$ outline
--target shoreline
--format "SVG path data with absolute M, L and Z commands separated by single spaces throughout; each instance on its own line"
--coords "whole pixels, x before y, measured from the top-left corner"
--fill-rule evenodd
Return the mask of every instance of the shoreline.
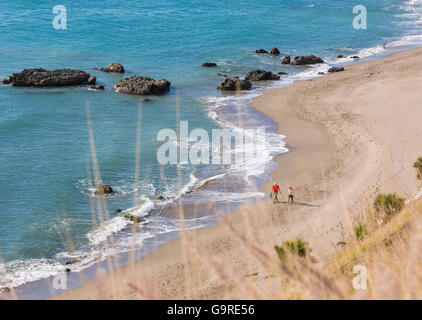
M 272 254 L 272 247 L 283 240 L 293 240 L 296 236 L 306 235 L 305 239 L 311 243 L 315 257 L 321 262 L 338 249 L 336 243 L 353 220 L 367 200 L 377 192 L 396 191 L 410 198 L 418 192 L 418 183 L 409 162 L 416 159 L 415 143 L 408 134 L 415 128 L 408 124 L 413 120 L 407 118 L 405 124 L 399 116 L 403 110 L 388 109 L 387 114 L 381 116 L 374 111 L 382 110 L 378 100 L 392 94 L 382 88 L 387 80 L 393 83 L 400 80 L 400 89 L 407 90 L 412 63 L 403 62 L 403 58 L 417 60 L 422 48 L 399 52 L 385 58 L 345 66 L 347 71 L 311 80 L 298 81 L 287 87 L 265 90 L 262 95 L 253 101 L 252 106 L 278 123 L 277 132 L 286 136 L 286 142 L 292 151 L 276 158 L 279 167 L 270 175 L 280 185 L 283 195 L 288 185 L 293 185 L 300 203 L 292 206 L 281 203 L 273 206 L 270 200 L 244 206 L 225 217 L 221 225 L 183 233 L 180 238 L 165 243 L 160 248 L 141 259 L 100 277 L 104 280 L 106 296 L 98 296 L 98 279 L 87 280 L 81 287 L 52 297 L 54 299 L 94 299 L 99 297 L 120 299 L 143 298 L 237 298 L 227 293 L 227 288 L 234 284 L 220 267 L 230 261 L 235 261 L 231 269 L 239 271 L 239 277 L 252 277 L 260 289 L 258 297 L 264 297 L 268 289 L 268 278 L 262 278 L 260 262 L 241 255 L 240 248 L 249 248 L 243 235 L 247 234 L 253 243 L 268 254 Z M 212 271 L 200 270 L 201 262 L 204 258 L 198 248 L 210 248 Z M 395 155 L 393 148 L 407 140 L 408 149 L 399 156 Z M 414 94 L 409 94 L 403 98 L 412 106 L 413 117 L 417 119 L 418 110 L 414 108 Z M 242 297 L 257 297 L 257 291 L 245 292 Z M 394 137 L 394 121 L 398 121 L 398 128 L 403 129 Z M 133 283 L 136 287 L 151 288 L 141 292 L 133 289 Z M 363 108 L 365 104 L 375 106 L 373 112 Z M 263 185 L 263 190 L 269 190 L 271 181 Z M 368 85 L 375 93 L 365 89 Z M 386 132 L 386 125 L 390 126 L 390 132 Z M 232 288 L 230 292 L 243 292 Z M 391 63 L 396 67 L 390 71 Z

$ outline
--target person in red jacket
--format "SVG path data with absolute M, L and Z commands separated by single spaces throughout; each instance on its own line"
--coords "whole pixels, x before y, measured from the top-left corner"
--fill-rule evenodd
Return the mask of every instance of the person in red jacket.
M 294 200 L 294 195 L 292 187 L 290 185 L 288 192 L 288 202 L 290 202 L 290 200 L 293 204 Z
M 276 202 L 278 203 L 278 197 L 279 189 L 280 189 L 278 185 L 274 182 L 272 189 L 273 189 L 273 203 L 277 203 Z

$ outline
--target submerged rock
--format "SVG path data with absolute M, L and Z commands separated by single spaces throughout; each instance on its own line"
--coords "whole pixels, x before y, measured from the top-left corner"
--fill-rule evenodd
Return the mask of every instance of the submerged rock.
M 25 69 L 21 72 L 12 74 L 8 80 L 13 86 L 20 87 L 53 87 L 70 86 L 92 84 L 96 84 L 96 78 L 85 72 L 80 70 L 60 69 L 51 71 L 40 68 L 35 69 Z
M 276 75 L 269 71 L 259 70 L 254 70 L 249 72 L 245 75 L 245 80 L 253 81 L 272 80 L 279 80 L 281 76 L 277 75 Z
M 111 186 L 106 184 L 107 185 L 101 185 L 97 186 L 97 187 L 95 191 L 95 195 L 99 195 L 112 194 L 113 192 Z
M 124 93 L 138 95 L 154 95 L 161 94 L 170 90 L 171 83 L 165 79 L 161 80 L 157 80 L 147 77 L 136 76 L 132 76 L 127 78 L 122 79 L 115 84 L 113 88 L 119 92 Z
M 259 49 L 255 51 L 255 53 L 262 54 L 268 54 L 268 51 L 267 51 L 263 49 Z
M 238 79 L 232 80 L 234 79 L 226 78 L 216 89 L 223 90 L 235 91 L 240 90 L 248 90 L 252 87 L 252 83 L 251 82 L 247 80 Z
M 352 59 L 359 59 L 361 57 L 357 56 L 351 56 Z
M 284 72 L 279 72 L 276 74 L 281 75 L 288 75 L 288 73 Z
M 333 67 L 329 69 L 328 68 L 328 73 L 333 73 L 340 72 L 344 71 L 344 67 Z
M 9 79 L 3 79 L 2 82 L 4 84 L 10 84 L 11 83 Z
M 279 49 L 277 48 L 272 48 L 272 50 L 270 52 L 271 55 L 279 55 L 280 53 Z
M 293 59 L 295 60 L 291 62 L 291 65 L 308 65 L 313 64 L 324 63 L 324 61 L 320 58 L 313 55 L 309 56 L 298 56 Z
M 217 64 L 212 62 L 206 62 L 202 64 L 202 67 L 217 67 Z
M 97 69 L 104 72 L 115 73 L 124 73 L 125 71 L 124 66 L 118 63 L 112 63 L 103 68 Z
M 282 59 L 281 64 L 290 64 L 291 62 L 291 57 L 292 56 L 288 55 L 286 56 Z
M 338 55 L 337 58 L 344 58 L 344 55 Z
M 131 215 L 127 213 L 124 213 L 123 218 L 124 216 L 124 218 L 136 223 L 139 223 L 143 220 L 140 217 Z
M 101 90 L 101 91 L 105 90 L 105 87 L 101 85 L 99 86 L 90 86 L 90 88 L 88 89 L 95 90 Z

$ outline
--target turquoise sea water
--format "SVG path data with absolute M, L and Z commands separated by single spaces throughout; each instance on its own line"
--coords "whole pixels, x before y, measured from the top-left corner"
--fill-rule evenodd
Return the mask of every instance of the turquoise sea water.
M 93 262 L 95 258 L 114 253 L 103 246 L 108 236 L 114 234 L 118 240 L 116 251 L 131 250 L 125 234 L 128 224 L 115 210 L 119 208 L 140 215 L 148 215 L 149 225 L 137 231 L 136 246 L 141 247 L 144 240 L 180 229 L 176 220 L 159 214 L 152 200 L 162 194 L 177 199 L 207 178 L 227 171 L 236 176 L 254 176 L 253 164 L 243 164 L 242 168 L 185 165 L 163 167 L 164 180 L 156 158 L 158 131 L 164 128 L 176 128 L 177 119 L 188 120 L 190 128 L 203 128 L 209 130 L 223 126 L 236 127 L 235 120 L 242 111 L 248 127 L 265 127 L 269 133 L 268 152 L 261 158 L 271 170 L 271 157 L 286 151 L 281 137 L 270 133 L 275 127 L 273 123 L 245 106 L 263 87 L 255 87 L 250 94 L 238 96 L 224 95 L 215 89 L 222 80 L 218 73 L 242 77 L 247 71 L 258 68 L 275 72 L 284 71 L 290 74 L 271 86 L 279 86 L 326 71 L 330 64 L 346 63 L 351 59 L 336 59 L 337 55 L 369 57 L 399 46 L 417 45 L 421 39 L 421 4 L 417 1 L 366 0 L 357 2 L 332 0 L 198 1 L 62 1 L 67 10 L 67 30 L 55 30 L 52 26 L 54 1 L 4 0 L 0 2 L 0 79 L 30 67 L 82 69 L 96 76 L 99 84 L 106 86 L 105 92 L 88 91 L 86 87 L 44 89 L 0 87 L 0 256 L 4 262 L 0 267 L 0 287 L 20 284 L 54 274 L 63 269 L 63 262 L 75 257 L 79 261 L 75 268 L 82 269 Z M 139 181 L 135 178 L 136 163 L 135 159 L 139 104 L 139 98 L 113 92 L 110 87 L 123 76 L 95 71 L 92 67 L 102 67 L 112 62 L 122 63 L 127 71 L 125 75 L 142 75 L 171 81 L 173 87 L 169 93 L 142 105 Z M 92 162 L 87 121 L 87 105 L 90 110 L 96 150 L 103 181 L 113 186 L 117 192 L 106 200 L 110 215 L 101 229 L 98 212 L 92 214 L 93 197 L 90 191 Z M 323 57 L 327 64 L 310 67 L 292 67 L 280 65 L 281 57 L 254 54 L 254 50 L 264 48 L 268 50 L 277 46 L 283 54 L 313 54 Z M 211 199 L 221 203 L 230 203 L 261 196 L 253 190 L 244 189 L 228 193 L 219 192 L 217 187 L 206 199 L 190 194 L 186 201 L 199 202 Z M 352 26 L 354 5 L 365 5 L 368 13 L 368 30 L 355 30 Z M 186 221 L 187 228 L 197 228 L 207 224 L 206 217 L 196 217 Z M 200 68 L 205 61 L 218 62 L 218 68 Z

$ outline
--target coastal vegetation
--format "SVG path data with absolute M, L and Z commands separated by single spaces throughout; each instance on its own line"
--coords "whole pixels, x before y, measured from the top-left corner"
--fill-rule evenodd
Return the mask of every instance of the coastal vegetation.
M 417 171 L 417 175 L 419 179 L 422 179 L 422 157 L 419 157 L 417 161 L 414 163 L 414 167 L 415 167 Z
M 277 244 L 274 248 L 277 253 L 279 258 L 282 262 L 286 262 L 287 257 L 289 253 L 305 259 L 310 251 L 308 242 L 307 242 L 302 239 L 296 239 L 298 240 L 290 241 L 285 241 L 281 246 L 277 246 Z
M 405 199 L 400 197 L 395 193 L 389 194 L 379 194 L 376 198 L 374 202 L 374 208 L 376 212 L 380 218 L 384 218 L 387 220 L 391 219 L 392 216 L 400 211 L 403 207 Z

